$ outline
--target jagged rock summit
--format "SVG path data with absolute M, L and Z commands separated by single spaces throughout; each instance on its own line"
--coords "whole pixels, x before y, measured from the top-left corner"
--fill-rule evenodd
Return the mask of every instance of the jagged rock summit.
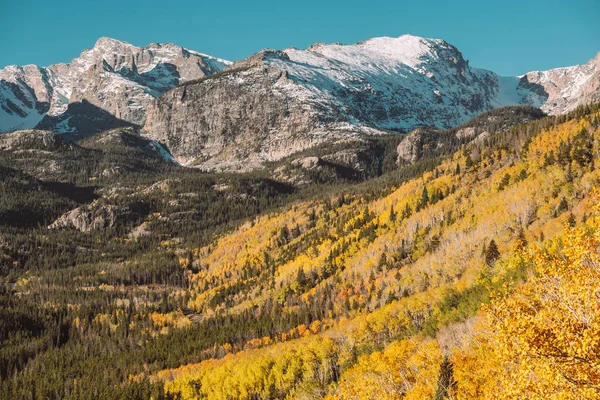
M 32 65 L 22 66 L 8 66 L 0 71 L 0 132 L 34 128 L 38 126 L 61 133 L 94 132 L 123 125 L 141 125 L 144 121 L 147 106 L 153 99 L 182 82 L 205 77 L 226 67 L 230 62 L 175 45 L 154 43 L 142 48 L 117 40 L 103 37 L 96 42 L 93 48 L 85 50 L 68 64 L 58 64 L 47 67 Z

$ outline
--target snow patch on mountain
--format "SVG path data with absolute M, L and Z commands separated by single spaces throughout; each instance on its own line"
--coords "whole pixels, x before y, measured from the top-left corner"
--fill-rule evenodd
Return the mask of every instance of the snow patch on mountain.
M 553 105 L 548 106 L 549 88 L 523 77 L 503 77 L 491 71 L 471 67 L 457 48 L 442 40 L 403 35 L 399 37 L 381 37 L 350 45 L 318 43 L 304 50 L 292 48 L 282 50 L 264 49 L 236 63 L 221 74 L 170 90 L 150 104 L 143 130 L 150 136 L 167 146 L 171 154 L 184 164 L 208 170 L 242 171 L 261 167 L 266 161 L 275 161 L 317 145 L 355 138 L 359 136 L 407 132 L 419 127 L 452 128 L 490 109 L 511 105 L 545 105 L 550 113 L 556 109 Z M 572 99 L 573 108 L 580 99 Z
M 531 72 L 519 77 L 503 77 L 491 71 L 471 67 L 457 48 L 442 40 L 403 35 L 399 37 L 380 37 L 349 45 L 317 43 L 305 50 L 289 48 L 282 51 L 264 50 L 232 66 L 231 62 L 171 44 L 155 43 L 142 47 L 106 37 L 98 39 L 93 48 L 85 50 L 69 64 L 58 64 L 44 68 L 33 65 L 7 67 L 0 71 L 0 131 L 31 128 L 40 123 L 47 129 L 75 132 L 73 122 L 83 118 L 69 118 L 74 111 L 82 108 L 69 106 L 86 101 L 89 105 L 86 110 L 98 108 L 94 115 L 110 115 L 126 124 L 142 125 L 146 121 L 148 108 L 154 100 L 183 82 L 196 80 L 231 67 L 218 81 L 249 91 L 256 88 L 255 82 L 263 82 L 259 75 L 270 74 L 273 80 L 270 94 L 282 102 L 291 101 L 304 111 L 302 118 L 309 116 L 322 131 L 339 131 L 339 127 L 357 132 L 387 130 L 402 132 L 421 126 L 435 125 L 441 128 L 456 126 L 484 111 L 505 105 L 524 104 L 542 107 L 546 112 L 555 114 L 568 111 L 583 103 L 600 100 L 600 54 L 586 65 Z M 51 125 L 60 121 L 60 128 Z
M 173 163 L 174 164 L 179 165 L 183 165 L 177 161 L 159 142 L 155 140 L 151 140 L 152 146 L 154 146 L 154 149 L 158 152 L 165 162 Z
M 20 83 L 16 83 L 9 86 L 4 82 L 0 81 L 0 132 L 9 130 L 26 129 L 39 123 L 44 115 L 36 106 L 37 101 L 33 93 L 31 93 L 25 85 Z

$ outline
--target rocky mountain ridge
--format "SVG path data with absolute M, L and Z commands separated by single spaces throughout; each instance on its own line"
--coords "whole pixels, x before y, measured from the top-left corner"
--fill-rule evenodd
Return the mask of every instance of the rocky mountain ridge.
M 152 100 L 181 82 L 200 78 L 221 70 L 227 66 L 229 62 L 172 44 L 154 43 L 142 48 L 117 40 L 103 37 L 98 40 L 93 48 L 85 50 L 68 64 L 57 64 L 46 67 L 31 65 L 23 66 L 8 66 L 0 71 L 0 132 L 33 128 L 38 126 L 61 133 L 77 133 L 81 131 L 97 131 L 118 126 L 114 123 L 106 128 L 104 121 L 111 117 L 123 125 L 130 124 L 139 125 L 144 122 L 146 108 Z M 76 122 L 88 114 L 97 114 L 85 125 Z M 87 106 L 80 110 L 82 102 Z
M 556 90 L 558 79 L 538 78 L 533 73 L 518 77 L 503 77 L 491 71 L 471 67 L 457 48 L 442 40 L 403 35 L 397 38 L 385 37 L 372 39 L 352 45 L 318 43 L 306 49 L 263 50 L 209 78 L 177 87 L 154 101 L 149 107 L 144 132 L 167 146 L 181 163 L 207 170 L 247 170 L 259 168 L 266 163 L 323 143 L 333 143 L 358 136 L 408 132 L 414 128 L 432 126 L 444 129 L 452 128 L 486 111 L 508 105 L 529 105 L 543 108 L 549 114 L 571 110 L 586 100 L 576 95 L 578 89 L 569 89 L 572 96 L 559 105 L 559 100 L 575 78 L 584 83 L 576 87 L 591 93 L 587 98 L 592 98 L 598 93 L 597 70 L 593 60 L 585 66 L 568 69 L 567 77 L 558 83 L 566 89 Z M 579 78 L 579 70 L 586 72 L 588 79 Z M 547 75 L 551 77 L 561 73 L 549 71 Z
M 521 79 L 523 86 L 542 88 L 546 93 L 547 99 L 540 107 L 545 111 L 551 114 L 563 114 L 582 104 L 591 104 L 600 101 L 600 52 L 586 64 L 561 68 L 557 68 L 546 71 L 535 71 L 525 74 Z

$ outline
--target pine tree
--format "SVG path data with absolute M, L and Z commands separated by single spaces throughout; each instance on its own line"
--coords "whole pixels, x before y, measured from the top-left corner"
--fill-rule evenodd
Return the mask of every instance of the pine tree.
M 296 281 L 300 287 L 303 287 L 307 282 L 305 273 L 303 268 L 299 268 L 297 274 Z
M 496 242 L 492 239 L 487 247 L 485 254 L 485 260 L 486 264 L 490 266 L 490 267 L 493 266 L 496 261 L 500 256 L 500 255 Z
M 498 190 L 501 191 L 509 184 L 510 180 L 510 176 L 507 172 L 503 177 L 500 183 L 499 182 Z
M 553 164 L 554 164 L 555 160 L 554 152 L 551 150 L 550 152 L 546 154 L 544 158 L 544 162 L 543 167 L 545 168 Z
M 564 196 L 562 197 L 557 209 L 557 213 L 559 214 L 567 210 L 568 210 L 568 203 Z
M 427 190 L 427 189 L 426 185 L 423 189 L 420 205 L 420 208 L 422 208 L 426 207 L 429 202 L 429 194 Z
M 474 164 L 473 160 L 472 160 L 470 155 L 468 155 L 467 154 L 466 159 L 465 167 L 468 169 L 472 168 Z
M 296 224 L 294 228 L 293 228 L 291 233 L 292 237 L 292 238 L 296 238 L 300 236 L 301 234 L 300 228 L 298 224 Z
M 520 227 L 517 237 L 516 242 L 516 249 L 521 250 L 527 247 L 528 245 L 528 241 L 527 241 L 523 227 Z
M 412 211 L 409 204 L 407 202 L 401 216 L 403 220 L 411 216 L 412 212 Z
M 387 260 L 385 252 L 383 252 L 380 257 L 377 268 L 378 272 L 382 272 L 384 268 L 387 264 Z

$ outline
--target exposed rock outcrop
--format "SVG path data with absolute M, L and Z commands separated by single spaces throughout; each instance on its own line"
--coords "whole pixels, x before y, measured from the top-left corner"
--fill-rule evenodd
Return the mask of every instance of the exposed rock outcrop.
M 155 100 L 148 110 L 147 120 L 143 132 L 167 146 L 171 152 L 180 162 L 210 170 L 248 170 L 260 167 L 265 160 L 276 160 L 324 141 L 334 139 L 334 135 L 325 135 L 319 131 L 322 122 L 312 109 L 279 89 L 279 83 L 287 79 L 283 71 L 263 65 L 251 66 L 255 61 L 249 60 L 239 65 L 235 63 L 231 70 L 197 83 L 176 88 Z
M 59 229 L 70 228 L 85 232 L 113 229 L 118 226 L 135 222 L 141 218 L 146 211 L 144 206 L 137 204 L 118 205 L 104 204 L 97 200 L 90 204 L 77 208 L 66 213 L 47 227 L 50 229 Z
M 428 151 L 435 151 L 437 147 L 442 145 L 438 139 L 440 130 L 434 127 L 430 127 L 428 128 L 419 128 L 414 130 L 407 134 L 397 148 L 398 158 L 398 163 L 412 163 L 422 158 L 424 153 Z
M 78 146 L 61 136 L 49 131 L 37 130 L 24 130 L 0 135 L 0 150 L 9 151 L 30 150 L 53 151 L 67 151 L 76 149 Z
M 469 121 L 454 128 L 445 130 L 434 127 L 418 128 L 408 133 L 402 140 L 397 147 L 398 164 L 412 163 L 423 158 L 432 158 L 445 154 L 449 154 L 457 150 L 461 144 L 465 144 L 474 140 L 481 141 L 492 135 L 504 132 L 519 124 L 532 121 L 541 118 L 545 115 L 541 110 L 528 106 L 511 106 L 497 109 L 484 113 Z

